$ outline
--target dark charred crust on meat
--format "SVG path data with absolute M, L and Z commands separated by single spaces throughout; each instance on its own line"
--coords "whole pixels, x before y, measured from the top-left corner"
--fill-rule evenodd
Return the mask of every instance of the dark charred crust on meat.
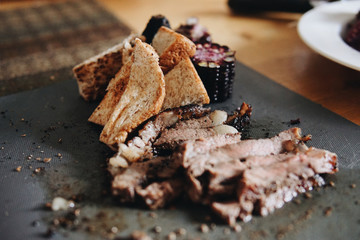
M 242 132 L 246 126 L 248 126 L 250 123 L 250 118 L 252 113 L 252 109 L 251 105 L 245 103 L 245 102 L 241 105 L 242 106 L 238 108 L 230 115 L 225 123 L 228 125 L 235 127 L 239 132 Z
M 311 135 L 303 135 L 300 128 L 295 127 L 284 131 L 271 138 L 241 140 L 240 132 L 203 136 L 196 131 L 210 129 L 226 119 L 225 124 L 232 125 L 242 130 L 248 125 L 252 110 L 250 105 L 244 103 L 231 115 L 226 117 L 225 113 L 216 117 L 210 113 L 210 109 L 197 106 L 191 106 L 167 110 L 152 118 L 142 125 L 135 136 L 126 143 L 131 152 L 131 146 L 141 146 L 135 141 L 144 138 L 143 144 L 149 143 L 151 153 L 137 162 L 129 162 L 129 166 L 123 169 L 109 166 L 109 172 L 113 175 L 112 190 L 121 203 L 134 203 L 150 209 L 164 208 L 182 196 L 187 198 L 193 202 L 207 205 L 221 218 L 230 225 L 234 226 L 237 220 L 248 221 L 255 215 L 266 216 L 282 206 L 297 195 L 324 185 L 322 174 L 332 174 L 338 171 L 336 154 L 324 150 L 306 146 L 305 143 L 311 139 Z
M 177 115 L 179 120 L 186 120 L 192 118 L 199 118 L 206 115 L 210 113 L 211 109 L 210 108 L 206 108 L 202 106 L 196 105 L 188 105 L 186 106 L 169 109 L 164 110 L 162 113 L 167 112 L 173 112 Z M 143 129 L 146 124 L 150 122 L 155 120 L 155 118 L 159 115 L 155 115 L 150 118 L 146 121 L 141 124 L 134 130 L 128 135 L 127 141 L 128 141 L 138 135 L 140 130 Z

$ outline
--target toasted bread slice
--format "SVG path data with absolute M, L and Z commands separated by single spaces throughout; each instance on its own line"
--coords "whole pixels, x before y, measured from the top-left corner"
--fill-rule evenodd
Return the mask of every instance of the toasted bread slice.
M 154 37 L 151 45 L 155 48 L 160 57 L 159 63 L 164 73 L 166 73 L 179 63 L 182 59 L 187 58 L 194 56 L 196 49 L 196 45 L 189 39 L 181 34 L 177 33 L 174 31 L 166 27 L 160 27 L 158 31 Z
M 131 131 L 143 122 L 160 111 L 165 97 L 165 83 L 163 73 L 158 63 L 159 56 L 150 45 L 143 42 L 139 39 L 135 39 L 135 45 L 132 53 L 133 57 L 133 62 L 130 69 L 130 74 L 127 85 L 109 120 L 106 124 L 100 136 L 100 140 L 110 146 L 111 148 L 116 149 L 118 143 L 123 143 Z
M 169 72 L 165 76 L 165 89 L 166 94 L 164 102 L 162 108 L 164 110 L 170 108 L 178 107 L 187 105 L 192 104 L 208 104 L 210 101 L 206 90 L 195 68 L 188 56 L 181 61 Z
M 87 101 L 94 100 L 102 98 L 105 94 L 105 90 L 109 82 L 115 75 L 123 65 L 122 57 L 122 53 L 124 46 L 124 44 L 134 40 L 137 35 L 132 34 L 122 42 L 103 52 L 79 64 L 73 68 L 73 72 L 77 80 L 80 95 Z
M 131 65 L 132 67 L 132 61 L 128 61 L 120 70 L 110 82 L 107 88 L 107 92 L 105 96 L 99 105 L 94 111 L 90 117 L 89 117 L 88 121 L 104 126 L 108 121 L 116 106 L 125 90 L 127 86 L 130 75 Z

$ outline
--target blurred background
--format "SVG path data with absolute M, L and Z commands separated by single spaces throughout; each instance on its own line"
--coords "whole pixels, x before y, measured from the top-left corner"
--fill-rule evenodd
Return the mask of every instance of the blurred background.
M 227 46 L 236 51 L 236 57 L 238 61 L 268 77 L 272 80 L 288 88 L 360 125 L 360 75 L 358 71 L 346 67 L 327 59 L 313 51 L 301 41 L 297 31 L 298 20 L 313 6 L 308 2 L 301 0 L 252 1 L 244 0 L 185 0 L 177 1 L 155 0 L 81 0 L 77 1 L 65 0 L 40 1 L 32 0 L 17 1 L 13 0 L 2 0 L 0 4 L 0 16 L 2 27 L 0 31 L 0 47 L 1 55 L 0 96 L 34 88 L 73 77 L 71 70 L 73 66 L 119 42 L 131 32 L 142 32 L 152 15 L 163 14 L 168 18 L 172 27 L 176 28 L 190 17 L 197 17 L 201 25 L 205 26 L 212 36 L 214 42 Z

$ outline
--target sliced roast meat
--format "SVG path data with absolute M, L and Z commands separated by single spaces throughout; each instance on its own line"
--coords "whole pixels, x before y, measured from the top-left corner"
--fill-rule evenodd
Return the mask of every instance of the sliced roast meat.
M 122 202 L 141 202 L 150 209 L 155 209 L 164 207 L 184 194 L 194 202 L 199 202 L 208 206 L 230 225 L 235 225 L 237 218 L 248 222 L 254 213 L 265 216 L 282 206 L 298 194 L 310 190 L 314 187 L 323 185 L 324 181 L 320 175 L 326 173 L 331 174 L 337 172 L 337 155 L 328 151 L 309 147 L 304 144 L 311 136 L 302 137 L 300 128 L 292 128 L 282 132 L 272 138 L 241 140 L 239 132 L 234 133 L 220 132 L 216 127 L 224 127 L 226 122 L 229 118 L 226 113 L 220 111 L 216 114 L 212 113 L 195 118 L 191 116 L 186 120 L 171 111 L 154 119 L 153 125 L 157 119 L 162 122 L 166 119 L 177 118 L 176 123 L 159 130 L 148 122 L 148 126 L 139 131 L 138 138 L 153 144 L 158 143 L 160 147 L 170 143 L 174 151 L 171 155 L 159 156 L 155 157 L 151 155 L 151 159 L 144 159 L 140 162 L 131 162 L 127 168 L 122 168 L 115 158 L 109 160 L 109 170 L 114 178 L 112 184 L 113 193 L 119 197 Z M 141 149 L 141 145 L 135 136 L 129 143 L 134 144 Z M 159 132 L 156 138 L 151 137 L 154 132 Z M 209 132 L 204 135 L 201 131 Z
M 135 162 L 126 168 L 117 168 L 109 165 L 109 170 L 112 174 L 114 178 L 112 184 L 113 194 L 118 196 L 122 202 L 133 202 L 139 197 L 148 207 L 153 208 L 161 207 L 174 199 L 181 193 L 183 188 L 180 181 L 183 185 L 186 180 L 181 164 L 181 160 L 174 152 L 173 156 L 159 156 L 143 162 Z M 240 141 L 240 133 L 219 135 L 207 139 L 203 139 L 192 141 L 198 143 L 191 146 L 199 146 L 196 151 L 199 153 L 203 153 L 213 148 L 219 147 L 223 145 Z M 179 174 L 183 177 L 181 182 L 177 177 L 175 182 L 173 178 Z M 161 200 L 161 196 L 165 196 L 163 200 Z M 176 189 L 176 191 L 172 191 L 172 189 Z
M 158 152 L 170 151 L 171 152 L 178 146 L 185 141 L 212 137 L 217 135 L 221 135 L 231 133 L 237 133 L 238 131 L 233 127 L 229 125 L 224 125 L 224 122 L 227 120 L 228 116 L 226 112 L 218 110 L 215 110 L 208 115 L 197 119 L 191 119 L 177 122 L 174 127 L 166 129 L 162 132 L 159 138 L 155 141 L 154 146 Z
M 317 174 L 329 173 L 331 174 L 337 171 L 336 161 L 338 160 L 336 155 L 325 150 L 311 148 L 305 152 L 284 154 L 284 160 L 275 162 L 268 165 L 261 165 L 257 167 L 249 168 L 245 170 L 238 186 L 238 199 L 241 210 L 239 217 L 244 221 L 250 221 L 253 210 L 261 215 L 265 216 L 272 212 L 277 208 L 282 207 L 284 203 L 289 201 L 298 194 L 310 190 L 315 186 L 321 186 L 325 181 Z M 270 159 L 274 156 L 267 156 Z
M 231 226 L 234 226 L 238 217 L 239 217 L 241 209 L 239 204 L 238 202 L 233 200 L 234 201 L 220 202 L 215 202 L 211 203 L 211 208 L 213 211 L 215 213 L 222 218 L 225 222 Z
M 179 146 L 174 155 L 180 161 L 184 164 L 187 159 L 191 159 L 201 154 L 205 154 L 208 152 L 216 149 L 223 146 L 236 143 L 241 141 L 241 133 L 232 133 L 228 134 L 217 135 L 207 138 L 202 138 L 194 140 L 190 140 L 185 142 Z
M 146 206 L 151 209 L 155 209 L 162 208 L 166 206 L 175 199 L 183 193 L 184 185 L 184 179 L 180 178 L 174 178 L 166 180 L 152 183 L 144 188 L 140 187 L 140 186 L 136 188 L 136 192 L 143 201 Z
M 122 168 L 113 176 L 112 187 L 113 194 L 119 196 L 120 201 L 125 202 L 134 202 L 136 198 L 136 193 L 141 189 L 138 187 L 146 186 L 153 181 L 162 181 L 162 179 L 169 179 L 173 177 L 181 166 L 179 162 L 171 161 L 169 157 L 157 157 L 144 162 L 138 162 L 132 163 L 128 168 Z
M 203 137 L 208 137 L 213 136 L 217 133 L 211 128 L 213 126 L 212 121 L 209 116 L 205 116 L 198 119 L 191 119 L 183 121 L 179 121 L 173 128 L 166 129 L 162 132 L 160 136 L 154 143 L 154 145 L 158 151 L 171 150 L 175 148 L 178 144 L 187 140 L 197 139 Z
M 114 167 L 127 167 L 129 162 L 133 162 L 152 158 L 153 154 L 153 149 L 152 145 L 155 140 L 161 132 L 170 127 L 180 120 L 186 120 L 192 118 L 198 118 L 203 116 L 209 114 L 210 109 L 195 105 L 191 105 L 186 107 L 176 108 L 162 112 L 149 120 L 137 131 L 137 134 L 125 144 L 123 143 L 119 144 L 117 154 L 111 159 L 110 164 L 113 164 Z
M 234 111 L 232 115 L 228 115 L 226 112 L 218 110 L 213 111 L 208 115 L 201 118 L 195 119 L 190 119 L 186 121 L 180 121 L 176 123 L 174 127 L 164 130 L 154 144 L 155 148 L 159 151 L 172 151 L 180 144 L 185 141 L 211 137 L 217 135 L 229 133 L 234 133 L 242 130 L 249 123 L 252 109 L 249 104 L 243 103 L 239 108 Z
M 238 192 L 236 198 L 228 201 L 218 202 L 216 201 L 210 202 L 212 210 L 216 213 L 230 225 L 234 224 L 239 217 L 244 221 L 249 221 L 254 213 L 264 216 L 283 206 L 285 202 L 289 201 L 298 194 L 312 189 L 315 186 L 319 186 L 323 185 L 324 181 L 319 175 L 325 173 L 331 174 L 337 172 L 337 156 L 329 151 L 312 148 L 309 149 L 301 148 L 302 152 L 292 153 L 285 153 L 277 155 L 259 156 L 251 156 L 245 159 L 248 166 L 244 171 L 236 186 Z
M 139 130 L 132 133 L 132 138 L 125 143 L 119 144 L 117 154 L 110 160 L 110 164 L 116 167 L 127 167 L 130 162 L 134 162 L 152 158 L 154 154 L 157 155 L 170 155 L 175 148 L 184 141 L 210 137 L 228 133 L 237 133 L 240 121 L 243 125 L 249 121 L 251 113 L 251 108 L 244 102 L 241 107 L 236 110 L 230 117 L 226 112 L 218 110 L 210 112 L 210 109 L 195 105 L 171 109 L 158 114 L 142 125 Z
M 286 152 L 290 144 L 295 145 L 302 139 L 301 134 L 301 130 L 298 128 L 292 128 L 282 132 L 276 136 L 268 139 L 246 140 L 233 144 L 226 145 L 209 152 L 193 157 L 185 157 L 190 155 L 185 148 L 181 154 L 184 156 L 182 160 L 184 168 L 188 169 L 189 173 L 196 177 L 202 175 L 206 169 L 208 169 L 220 162 L 239 162 L 241 163 L 244 158 L 255 155 L 260 156 L 272 155 Z
M 194 154 L 194 148 L 187 142 L 187 148 L 183 147 L 178 155 L 179 161 L 183 163 L 184 168 L 186 169 L 189 180 L 189 186 L 190 198 L 195 202 L 200 202 L 207 204 L 219 198 L 226 198 L 233 197 L 236 191 L 238 178 L 241 178 L 243 171 L 247 168 L 260 165 L 266 165 L 279 160 L 277 154 L 290 151 L 297 151 L 300 149 L 307 149 L 299 140 L 301 137 L 299 128 L 294 128 L 282 132 L 278 135 L 272 138 L 268 139 L 248 140 L 240 141 L 234 144 L 230 144 L 210 151 L 204 151 L 204 154 Z M 249 156 L 249 154 L 259 154 L 259 156 Z M 270 155 L 274 155 L 270 160 L 266 157 Z M 260 156 L 266 156 L 263 160 Z

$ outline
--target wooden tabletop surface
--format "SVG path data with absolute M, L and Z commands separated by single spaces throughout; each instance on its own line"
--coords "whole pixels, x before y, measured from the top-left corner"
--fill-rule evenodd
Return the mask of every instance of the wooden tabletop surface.
M 302 14 L 286 13 L 234 14 L 227 5 L 227 0 L 174 0 L 170 1 L 164 0 L 98 0 L 107 9 L 137 32 L 141 32 L 152 15 L 164 14 L 169 20 L 173 28 L 185 22 L 188 17 L 196 16 L 201 24 L 207 27 L 215 42 L 225 45 L 236 51 L 237 60 L 268 77 L 272 80 L 355 123 L 360 125 L 360 72 L 351 69 L 331 61 L 314 52 L 303 43 L 297 32 L 297 23 Z M 29 1 L 5 2 L 1 3 L 1 9 L 38 4 L 39 1 Z

